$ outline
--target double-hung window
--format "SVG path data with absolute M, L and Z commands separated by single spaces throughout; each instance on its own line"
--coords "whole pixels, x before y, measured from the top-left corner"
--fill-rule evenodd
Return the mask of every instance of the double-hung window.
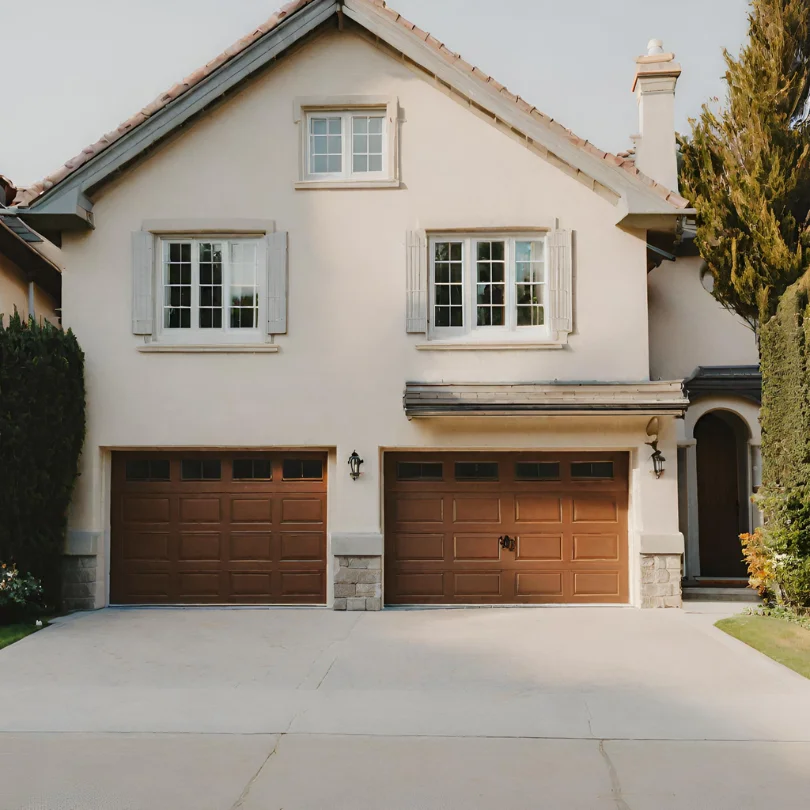
M 314 110 L 306 113 L 306 179 L 311 180 L 373 181 L 389 178 L 389 151 L 386 107 L 350 110 Z
M 250 342 L 262 338 L 265 306 L 266 272 L 265 242 L 256 238 L 223 238 L 206 236 L 199 238 L 164 238 L 160 240 L 157 301 L 159 330 L 165 339 L 191 343 L 220 342 Z
M 542 341 L 549 337 L 548 248 L 546 235 L 542 233 L 511 235 L 497 234 L 481 235 L 434 235 L 429 239 L 429 329 L 435 338 L 465 336 L 482 340 L 523 338 Z

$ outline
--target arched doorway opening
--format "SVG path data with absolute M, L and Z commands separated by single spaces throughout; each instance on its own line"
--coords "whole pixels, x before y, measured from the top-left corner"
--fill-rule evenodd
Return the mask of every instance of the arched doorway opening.
M 750 513 L 748 503 L 748 429 L 742 419 L 729 411 L 716 410 L 705 414 L 698 421 L 693 432 L 696 442 L 699 547 L 699 567 L 701 579 L 747 579 L 747 572 L 743 561 L 739 535 L 750 530 Z

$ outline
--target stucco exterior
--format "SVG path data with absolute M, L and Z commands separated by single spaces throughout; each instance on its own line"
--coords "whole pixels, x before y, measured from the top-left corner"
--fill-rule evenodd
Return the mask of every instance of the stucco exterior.
M 29 285 L 24 272 L 10 259 L 0 252 L 0 311 L 6 318 L 16 310 L 22 318 L 27 319 L 29 315 Z M 59 323 L 58 316 L 55 310 L 57 305 L 53 298 L 39 286 L 35 284 L 34 289 L 34 313 L 36 318 L 46 320 L 55 324 Z

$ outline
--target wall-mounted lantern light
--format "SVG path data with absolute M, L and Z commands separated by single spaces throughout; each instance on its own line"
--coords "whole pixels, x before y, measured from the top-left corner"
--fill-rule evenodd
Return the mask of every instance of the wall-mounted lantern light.
M 661 477 L 665 469 L 664 465 L 665 459 L 658 447 L 659 421 L 657 417 L 653 417 L 649 422 L 646 429 L 646 433 L 652 440 L 644 444 L 651 447 L 653 451 L 651 457 L 653 468 L 652 472 L 657 479 Z
M 350 476 L 355 482 L 359 477 L 361 473 L 360 471 L 360 467 L 364 462 L 362 458 L 358 455 L 355 450 L 348 459 L 348 463 L 350 467 Z

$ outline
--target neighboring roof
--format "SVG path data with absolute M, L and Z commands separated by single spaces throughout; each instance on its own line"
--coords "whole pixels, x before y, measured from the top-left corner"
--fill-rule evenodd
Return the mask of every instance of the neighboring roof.
M 603 162 L 611 167 L 620 169 L 643 189 L 650 191 L 677 210 L 688 209 L 688 200 L 638 171 L 633 160 L 604 151 L 578 136 L 519 97 L 509 92 L 506 87 L 444 46 L 441 42 L 403 17 L 380 0 L 341 0 L 332 4 L 336 13 L 340 8 L 350 13 L 352 7 L 362 7 L 386 19 L 457 68 L 463 71 L 502 99 L 512 103 L 523 113 L 544 124 L 548 130 L 563 138 L 585 155 Z M 30 206 L 122 138 L 140 127 L 151 118 L 187 93 L 304 8 L 325 0 L 293 0 L 273 15 L 264 23 L 206 64 L 170 88 L 141 110 L 72 158 L 56 171 L 28 188 L 19 191 L 14 202 L 20 206 Z
M 721 366 L 699 367 L 694 371 L 692 376 L 684 382 L 684 387 L 690 401 L 706 395 L 721 394 L 738 396 L 760 405 L 762 397 L 762 377 L 759 367 L 755 365 L 746 365 L 742 366 Z
M 555 382 L 506 384 L 459 383 L 455 384 L 415 382 L 406 383 L 403 401 L 405 412 L 409 419 L 415 417 L 529 415 L 683 415 L 688 405 L 680 381 L 628 383 L 559 383 Z
M 0 205 L 0 254 L 5 256 L 26 274 L 27 279 L 36 283 L 49 293 L 57 303 L 61 303 L 61 269 L 32 245 L 44 242 L 41 237 L 16 217 L 3 215 L 4 206 Z

